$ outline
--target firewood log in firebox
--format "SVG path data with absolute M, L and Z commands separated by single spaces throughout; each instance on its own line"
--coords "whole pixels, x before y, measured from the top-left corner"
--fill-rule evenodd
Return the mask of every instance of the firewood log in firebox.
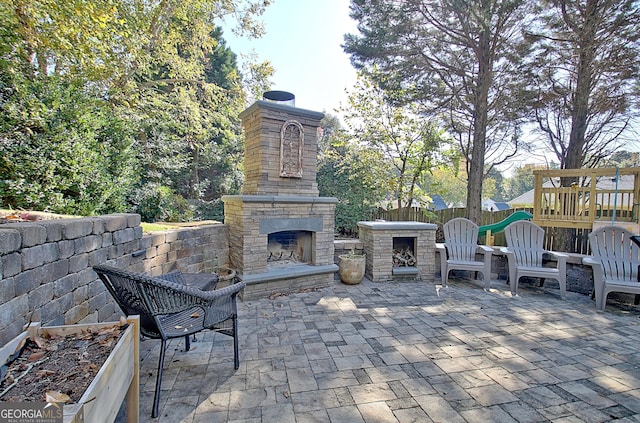
M 416 259 L 413 253 L 410 248 L 403 248 L 399 249 L 394 249 L 393 254 L 393 263 L 394 267 L 412 267 L 416 265 Z

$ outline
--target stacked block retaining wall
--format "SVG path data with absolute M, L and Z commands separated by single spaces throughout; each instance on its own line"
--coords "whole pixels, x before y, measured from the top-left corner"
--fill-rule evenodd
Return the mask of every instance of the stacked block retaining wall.
M 133 271 L 159 275 L 176 269 L 190 273 L 211 272 L 218 266 L 226 266 L 229 254 L 227 225 L 216 223 L 144 234 L 140 225 L 140 216 L 136 214 L 116 214 L 85 218 L 48 220 L 5 224 L 0 225 L 0 346 L 20 333 L 29 322 L 40 321 L 45 325 L 88 323 L 107 321 L 119 315 L 119 310 L 91 267 L 97 264 L 107 264 Z

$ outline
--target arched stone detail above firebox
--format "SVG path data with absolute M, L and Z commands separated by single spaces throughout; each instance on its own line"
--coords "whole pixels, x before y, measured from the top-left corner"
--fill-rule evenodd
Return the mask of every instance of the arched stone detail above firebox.
M 304 128 L 297 120 L 287 120 L 283 125 L 280 132 L 280 177 L 298 178 L 302 178 L 303 166 Z

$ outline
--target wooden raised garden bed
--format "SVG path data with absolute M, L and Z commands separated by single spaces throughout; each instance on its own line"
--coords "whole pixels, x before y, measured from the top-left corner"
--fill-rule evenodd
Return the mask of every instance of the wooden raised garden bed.
M 139 414 L 139 316 L 132 316 L 127 319 L 128 325 L 104 362 L 88 387 L 77 402 L 63 407 L 63 422 L 70 423 L 114 422 L 122 403 L 126 398 L 126 415 L 128 423 L 138 422 Z M 28 339 L 45 338 L 53 336 L 63 336 L 83 335 L 90 331 L 97 331 L 120 326 L 119 322 L 99 323 L 44 327 L 40 327 L 40 323 L 32 323 L 26 331 L 19 335 L 0 349 L 0 363 L 5 364 L 14 353 L 19 350 Z

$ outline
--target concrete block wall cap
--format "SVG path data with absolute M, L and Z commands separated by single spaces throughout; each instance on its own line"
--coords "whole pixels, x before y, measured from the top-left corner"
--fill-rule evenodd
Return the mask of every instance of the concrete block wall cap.
M 334 197 L 297 196 L 282 196 L 260 195 L 226 195 L 222 197 L 222 201 L 226 203 L 228 202 L 263 203 L 311 203 L 320 204 L 324 203 L 329 204 L 337 203 L 338 199 Z
M 333 244 L 337 247 L 346 248 L 358 247 L 358 246 L 362 247 L 364 245 L 363 244 L 362 240 L 358 239 L 335 239 Z
M 368 228 L 372 230 L 437 230 L 437 224 L 418 222 L 405 221 L 391 222 L 364 221 L 360 221 L 362 222 L 358 222 L 358 226 Z

